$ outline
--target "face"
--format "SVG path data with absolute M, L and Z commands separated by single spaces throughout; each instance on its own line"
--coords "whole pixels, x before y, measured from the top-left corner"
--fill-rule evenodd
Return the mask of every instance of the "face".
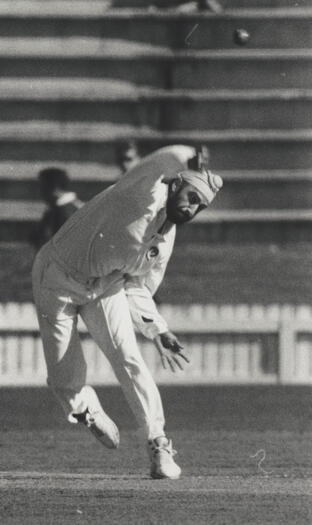
M 191 220 L 203 209 L 207 207 L 206 201 L 200 192 L 194 187 L 191 184 L 183 182 L 181 186 L 176 188 L 172 186 L 169 191 L 169 195 L 166 208 L 167 216 L 170 221 L 175 224 L 182 224 Z
M 121 163 L 121 168 L 124 173 L 125 173 L 134 167 L 138 164 L 139 159 L 134 158 L 132 159 L 124 159 Z
M 121 157 L 120 162 L 120 166 L 123 173 L 125 173 L 134 167 L 139 163 L 140 159 L 140 158 L 136 151 L 132 149 L 128 149 L 130 150 L 125 151 Z

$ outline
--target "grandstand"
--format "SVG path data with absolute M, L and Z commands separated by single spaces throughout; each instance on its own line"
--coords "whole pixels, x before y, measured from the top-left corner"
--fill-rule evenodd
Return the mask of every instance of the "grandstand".
M 120 177 L 116 161 L 119 143 L 131 137 L 145 154 L 166 143 L 204 143 L 210 148 L 211 168 L 222 175 L 226 185 L 210 210 L 178 235 L 176 250 L 160 293 L 160 300 L 177 306 L 176 316 L 181 305 L 244 306 L 252 309 L 254 304 L 264 306 L 256 311 L 271 330 L 260 330 L 252 315 L 245 315 L 233 328 L 243 338 L 251 318 L 257 344 L 253 340 L 238 346 L 222 316 L 215 324 L 207 317 L 205 328 L 199 323 L 204 338 L 226 335 L 232 357 L 208 381 L 242 379 L 236 374 L 234 356 L 244 354 L 244 344 L 250 345 L 250 381 L 312 381 L 312 343 L 309 333 L 311 314 L 311 248 L 309 246 L 312 237 L 312 9 L 307 0 L 218 0 L 221 10 L 196 9 L 196 2 L 155 0 L 0 0 L 0 290 L 4 322 L 2 325 L 2 358 L 6 353 L 7 339 L 15 327 L 11 320 L 11 303 L 31 303 L 29 279 L 32 251 L 26 246 L 29 233 L 43 211 L 36 179 L 39 169 L 53 164 L 67 168 L 73 180 L 73 188 L 84 201 Z M 293 330 L 290 340 L 303 356 L 295 366 L 293 353 L 290 366 L 294 368 L 280 375 L 278 339 L 288 340 L 279 324 L 296 323 L 300 317 L 300 334 Z M 238 26 L 248 30 L 252 38 L 242 47 L 233 44 L 233 32 Z M 267 337 L 274 334 L 269 346 L 274 355 L 269 365 L 264 364 L 268 349 Z M 189 282 L 183 296 L 180 293 L 181 282 Z M 205 382 L 205 372 L 194 376 Z M 273 307 L 273 319 L 264 307 Z M 36 329 L 30 320 L 30 333 Z

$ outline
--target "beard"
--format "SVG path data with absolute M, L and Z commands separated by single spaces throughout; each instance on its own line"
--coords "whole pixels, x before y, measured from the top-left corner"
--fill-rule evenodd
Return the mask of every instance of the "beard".
M 168 199 L 166 207 L 166 211 L 167 219 L 174 224 L 179 225 L 179 224 L 183 224 L 190 221 L 192 217 L 187 214 L 179 207 L 177 205 L 174 198 Z

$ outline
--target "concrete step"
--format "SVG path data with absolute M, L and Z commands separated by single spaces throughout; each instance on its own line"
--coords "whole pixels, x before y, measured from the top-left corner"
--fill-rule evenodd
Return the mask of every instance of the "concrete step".
M 216 210 L 204 213 L 193 222 L 179 229 L 177 242 L 182 243 L 196 243 L 255 242 L 287 242 L 312 241 L 312 212 L 308 210 L 226 210 Z M 2 217 L 0 223 L 0 242 L 26 242 L 43 210 L 43 206 L 39 202 L 25 201 L 0 201 L 0 206 Z
M 210 51 L 190 51 L 186 54 L 180 52 L 175 59 L 171 74 L 172 75 L 171 86 L 189 89 L 219 89 L 225 87 L 229 89 L 264 89 L 297 88 L 309 87 L 312 76 L 312 55 L 310 50 L 270 50 Z
M 204 130 L 188 130 L 168 132 L 161 132 L 145 127 L 88 122 L 78 122 L 62 123 L 50 121 L 29 121 L 25 122 L 0 122 L 0 156 L 2 160 L 13 161 L 86 162 L 112 164 L 116 162 L 118 146 L 121 140 L 137 140 L 142 156 L 164 145 L 177 143 L 196 144 L 200 143 L 207 144 L 211 153 L 212 164 L 215 169 L 248 169 L 252 170 L 263 169 L 307 169 L 311 167 L 312 157 L 311 145 L 312 129 L 284 130 L 261 130 L 251 129 L 202 131 Z
M 248 317 L 248 312 L 254 312 L 254 319 L 259 313 L 263 319 L 264 308 L 258 305 L 268 305 L 274 319 L 279 319 L 279 305 L 295 304 L 310 305 L 312 279 L 311 270 L 311 261 L 312 251 L 310 243 L 277 244 L 259 243 L 252 242 L 245 245 L 237 243 L 217 245 L 209 243 L 193 243 L 185 244 L 177 239 L 158 297 L 161 303 L 181 305 L 182 303 L 196 306 L 189 312 L 200 316 L 201 308 L 195 305 L 213 303 L 221 307 L 219 311 L 232 318 L 232 313 L 237 312 L 239 318 L 243 316 Z M 2 303 L 15 302 L 33 303 L 30 274 L 34 253 L 30 246 L 25 243 L 0 243 L 0 286 Z M 31 324 L 25 315 L 28 304 L 23 308 L 12 308 L 12 330 L 16 327 L 15 319 L 17 315 L 29 330 Z M 297 308 L 297 318 L 310 319 L 310 306 Z M 2 304 L 1 317 L 2 327 L 5 318 L 3 314 L 9 310 Z M 216 309 L 207 307 L 206 312 L 213 316 Z M 238 310 L 231 308 L 229 304 L 238 305 Z M 184 226 L 177 235 L 183 237 Z M 168 319 L 168 308 L 165 315 Z
M 307 128 L 311 127 L 312 121 L 312 97 L 308 93 L 300 95 L 295 89 L 289 97 L 282 91 L 274 90 L 271 94 L 262 92 L 254 94 L 251 90 L 240 93 L 233 92 L 228 96 L 219 92 L 216 96 L 181 96 L 161 104 L 159 111 L 159 121 L 165 129 L 195 129 L 237 129 L 251 127 L 257 129 L 284 129 Z
M 78 183 L 99 183 L 110 184 L 115 182 L 120 175 L 120 170 L 115 163 L 110 165 L 93 162 L 64 162 L 60 163 L 53 163 L 54 166 L 65 169 L 73 180 Z M 17 161 L 12 160 L 8 161 L 0 161 L 0 185 L 3 181 L 7 181 L 12 184 L 19 183 L 31 184 L 36 178 L 40 170 L 51 167 L 51 162 L 29 161 Z M 309 180 L 309 170 L 296 172 L 295 177 L 303 178 L 301 180 Z M 290 173 L 284 177 L 291 177 Z M 231 176 L 236 177 L 235 172 Z M 282 171 L 278 177 L 282 177 Z
M 214 203 L 213 208 L 218 211 L 233 210 L 244 212 L 250 208 L 254 212 L 268 210 L 274 210 L 278 213 L 282 211 L 286 212 L 295 209 L 299 209 L 308 211 L 311 207 L 312 197 L 312 181 L 307 181 L 291 180 L 281 182 L 281 180 L 254 180 L 241 178 L 234 180 L 224 180 L 224 186 Z
M 261 222 L 303 222 L 307 221 L 312 222 L 312 213 L 311 209 L 280 209 L 269 209 L 263 210 L 245 209 L 241 210 L 231 209 L 223 210 L 217 209 L 214 206 L 202 212 L 193 220 L 193 224 L 205 224 L 225 222 L 246 222 L 250 221 Z M 0 206 L 1 222 L 6 221 L 27 221 L 31 222 L 36 221 L 40 218 L 45 207 L 43 203 L 32 200 L 4 200 L 0 199 Z
M 311 5 L 310 0 L 218 0 L 218 1 L 224 9 L 231 8 L 251 8 L 268 7 L 272 8 L 291 7 L 310 7 Z M 168 0 L 160 0 L 165 2 L 166 4 Z M 130 0 L 124 0 L 127 2 Z M 169 4 L 170 2 L 173 0 L 169 0 Z
M 20 37 L 94 37 L 110 39 L 120 39 L 175 48 L 209 49 L 234 48 L 233 31 L 239 27 L 244 28 L 252 35 L 248 43 L 248 48 L 306 48 L 312 46 L 312 32 L 311 28 L 312 6 L 304 8 L 257 9 L 231 10 L 218 14 L 207 11 L 198 11 L 182 13 L 171 11 L 158 11 L 122 9 L 107 10 L 103 4 L 98 2 L 81 2 L 64 0 L 63 2 L 30 2 L 23 0 L 15 2 L 0 2 L 0 32 L 1 36 Z
M 195 10 L 197 6 L 197 2 L 188 0 L 112 0 L 111 5 L 114 7 L 119 7 L 128 8 L 137 7 L 154 11 L 156 9 L 172 9 L 179 10 L 182 12 L 189 12 Z M 272 8 L 276 9 L 284 7 L 311 7 L 311 3 L 310 0 L 217 0 L 216 3 L 223 9 L 239 9 L 246 8 L 257 9 L 261 7 L 264 8 Z
M 310 212 L 301 212 L 297 213 L 297 210 L 292 210 L 292 214 L 284 213 L 279 214 L 274 210 L 256 213 L 253 210 L 249 213 L 245 210 L 241 212 L 237 210 L 235 215 L 230 210 L 226 213 L 215 214 L 215 220 L 208 223 L 200 222 L 196 222 L 185 225 L 178 230 L 177 238 L 177 242 L 186 246 L 190 243 L 198 244 L 202 245 L 207 244 L 232 244 L 237 245 L 246 243 L 251 244 L 258 243 L 281 244 L 289 243 L 312 242 L 312 228 Z
M 293 209 L 309 210 L 311 206 L 312 192 L 312 174 L 311 170 L 283 172 L 278 170 L 251 172 L 245 170 L 239 173 L 233 172 L 217 171 L 224 178 L 224 186 L 213 206 L 213 210 L 241 210 L 250 209 L 263 211 L 273 209 L 286 211 Z M 15 203 L 20 200 L 22 207 L 24 201 L 34 201 L 40 203 L 39 185 L 37 181 L 37 172 L 46 165 L 35 164 L 30 165 L 22 171 L 22 163 L 1 163 L 0 168 L 0 191 L 1 199 L 6 202 L 5 210 L 10 209 L 10 201 Z M 77 193 L 81 200 L 86 201 L 114 182 L 120 175 L 116 167 L 104 167 L 95 170 L 93 165 L 65 164 L 61 166 L 67 170 L 72 179 L 72 189 Z M 15 204 L 10 212 L 15 218 L 17 208 Z M 0 219 L 7 217 L 7 211 L 0 211 Z M 115 179 L 111 176 L 116 173 Z
M 218 10 L 208 9 L 191 9 L 194 5 L 189 5 L 190 9 L 171 9 L 171 7 L 183 7 L 183 4 L 193 4 L 185 0 L 154 0 L 153 5 L 156 9 L 157 4 L 167 10 L 152 9 L 148 0 L 138 0 L 135 6 L 135 0 L 114 1 L 108 0 L 13 0 L 0 0 L 0 17 L 33 18 L 49 18 L 90 19 L 110 17 L 111 19 L 118 18 L 134 17 L 147 16 L 156 18 L 165 16 L 174 17 L 184 17 L 200 15 L 204 17 L 214 15 L 222 16 L 226 9 L 226 15 L 238 14 L 247 12 L 257 17 L 257 13 L 272 12 L 272 17 L 281 13 L 299 13 L 304 11 L 308 14 L 311 7 L 311 0 L 214 0 L 223 8 Z
M 165 100 L 172 101 L 176 100 L 200 102 L 205 101 L 219 102 L 234 101 L 250 101 L 256 102 L 260 100 L 277 102 L 280 100 L 291 101 L 311 99 L 312 89 L 264 89 L 244 90 L 218 89 L 202 90 L 198 89 L 188 90 L 176 88 L 172 90 L 159 89 L 151 87 L 137 86 L 130 82 L 110 79 L 70 78 L 58 78 L 34 77 L 24 78 L 17 77 L 13 78 L 0 78 L 0 101 L 17 100 L 38 101 L 76 101 L 104 102 L 125 101 L 144 102 L 150 100 L 154 102 Z
M 244 182 L 251 184 L 261 182 L 265 184 L 273 183 L 281 183 L 279 184 L 292 183 L 303 184 L 312 182 L 312 168 L 306 169 L 293 169 L 291 170 L 283 169 L 263 170 L 265 169 L 249 170 L 244 169 L 236 170 L 217 170 L 227 184 Z M 115 165 L 109 165 L 93 162 L 65 162 L 52 164 L 53 166 L 65 169 L 68 173 L 73 183 L 87 183 L 91 185 L 97 183 L 112 184 L 121 176 L 119 168 Z M 4 180 L 13 184 L 18 183 L 32 184 L 36 179 L 38 172 L 44 168 L 51 167 L 51 163 L 47 162 L 28 161 L 0 161 L 0 185 Z
M 293 7 L 310 7 L 311 3 L 310 0 L 217 0 L 217 2 L 222 9 L 245 8 L 270 8 Z M 173 9 L 181 8 L 181 11 L 188 12 L 196 9 L 197 2 L 191 2 L 188 0 L 112 0 L 112 5 L 115 7 L 131 8 L 132 7 L 148 8 L 150 5 L 154 9 L 160 8 Z
M 10 202 L 24 201 L 31 200 L 39 203 L 41 200 L 40 192 L 37 177 L 38 172 L 33 172 L 33 175 L 31 179 L 13 180 L 10 178 L 0 178 L 0 191 L 1 199 L 6 202 L 4 211 L 0 213 L 0 220 L 1 222 L 2 213 L 6 214 L 10 206 Z M 88 180 L 88 173 L 86 170 L 85 178 L 77 179 L 72 180 L 71 189 L 77 193 L 81 200 L 87 201 L 100 192 L 112 184 L 114 182 L 106 179 Z M 15 209 L 13 206 L 12 217 L 14 217 Z M 61 165 L 52 163 L 48 165 L 59 166 Z M 62 165 L 62 169 L 66 168 L 66 165 Z M 117 172 L 116 167 L 114 172 Z
M 262 129 L 287 129 L 312 127 L 312 90 L 307 89 L 277 90 L 191 90 L 175 89 L 170 91 L 162 89 L 146 88 L 137 88 L 131 84 L 108 81 L 81 79 L 24 79 L 15 78 L 0 80 L 0 113 L 3 121 L 46 120 L 56 120 L 60 122 L 75 121 L 88 121 L 145 126 L 161 130 L 216 129 L 252 127 Z
M 44 77 L 70 78 L 75 77 L 104 79 L 126 82 L 141 86 L 150 86 L 167 89 L 265 89 L 310 88 L 312 75 L 312 55 L 310 49 L 273 50 L 269 49 L 257 50 L 248 49 L 211 51 L 207 50 L 186 50 L 174 51 L 164 47 L 114 40 L 102 40 L 95 38 L 39 38 L 35 39 L 17 38 L 0 38 L 0 69 L 2 78 L 13 77 L 25 78 Z
M 310 7 L 311 5 L 310 0 L 218 0 L 218 1 L 224 9 L 231 8 L 251 8 L 268 7 L 272 8 L 291 7 Z M 169 4 L 170 2 L 173 0 L 169 0 Z M 167 0 L 164 1 L 167 3 Z
M 232 181 L 234 182 L 227 182 L 214 205 L 214 209 L 219 210 L 235 209 L 236 210 L 243 210 L 250 207 L 254 210 L 264 210 L 268 209 L 285 210 L 290 210 L 293 208 L 308 210 L 311 208 L 312 187 L 312 182 L 306 183 L 291 182 L 282 184 L 278 182 L 267 184 L 261 181 L 257 183 Z M 22 203 L 26 199 L 35 199 L 40 200 L 39 189 L 38 184 L 35 180 L 30 183 L 22 182 L 14 182 L 1 180 L 0 183 L 0 191 L 1 197 L 7 201 L 5 209 L 9 207 L 10 202 L 20 201 Z M 84 202 L 88 200 L 108 186 L 107 182 L 96 181 L 96 182 L 77 181 L 72 183 L 72 188 Z M 5 217 L 7 212 L 4 209 L 0 214 L 0 221 L 3 212 Z M 12 211 L 12 217 L 15 217 L 15 208 Z
M 214 246 L 210 244 L 200 246 L 192 244 L 187 246 L 176 243 L 158 297 L 162 305 L 164 316 L 169 320 L 173 310 L 169 305 L 184 305 L 183 312 L 188 304 L 190 315 L 200 316 L 201 322 L 209 316 L 211 321 L 220 315 L 232 319 L 234 314 L 239 318 L 261 319 L 267 312 L 268 318 L 278 320 L 284 307 L 279 305 L 300 305 L 294 308 L 295 316 L 306 321 L 311 318 L 310 309 L 311 285 L 311 248 L 308 244 L 281 246 L 271 246 L 266 244 L 230 245 Z M 33 302 L 30 279 L 30 270 L 33 257 L 33 251 L 26 244 L 16 244 L 12 246 L 0 245 L 0 264 L 3 271 L 0 277 L 1 299 L 1 320 L 3 325 L 10 306 L 2 303 L 16 303 L 11 305 L 11 330 L 16 327 L 15 319 L 19 315 L 19 325 L 25 321 L 25 327 L 29 330 L 31 323 L 26 313 L 29 308 L 33 311 Z M 196 279 L 194 279 L 194 264 L 196 264 Z M 201 308 L 199 304 L 207 306 Z M 22 304 L 15 306 L 17 302 Z

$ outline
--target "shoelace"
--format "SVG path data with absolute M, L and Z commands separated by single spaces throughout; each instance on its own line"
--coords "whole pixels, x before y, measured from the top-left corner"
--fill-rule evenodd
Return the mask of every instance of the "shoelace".
M 74 415 L 78 422 L 85 424 L 88 428 L 94 424 L 95 422 L 95 416 L 97 412 L 90 413 L 88 407 L 83 413 L 75 414 Z
M 87 424 L 86 421 L 87 421 L 87 417 L 89 414 L 88 409 L 85 410 L 85 411 L 81 413 L 73 414 L 73 417 L 75 417 L 79 423 Z
M 96 419 L 96 415 L 100 413 L 101 412 L 97 411 L 92 413 L 88 412 L 86 415 L 86 417 L 85 424 L 88 428 L 93 427 L 92 430 L 93 431 L 100 435 L 102 434 L 102 431 L 96 427 L 98 426 L 95 425 Z
M 176 450 L 172 448 L 172 443 L 170 440 L 167 445 L 162 445 L 158 446 L 153 444 L 151 447 L 152 452 L 155 453 L 161 451 L 165 451 L 170 455 L 173 457 L 174 456 L 178 453 L 177 452 Z
M 86 414 L 85 423 L 88 428 L 93 425 L 95 421 L 94 416 L 89 413 Z

